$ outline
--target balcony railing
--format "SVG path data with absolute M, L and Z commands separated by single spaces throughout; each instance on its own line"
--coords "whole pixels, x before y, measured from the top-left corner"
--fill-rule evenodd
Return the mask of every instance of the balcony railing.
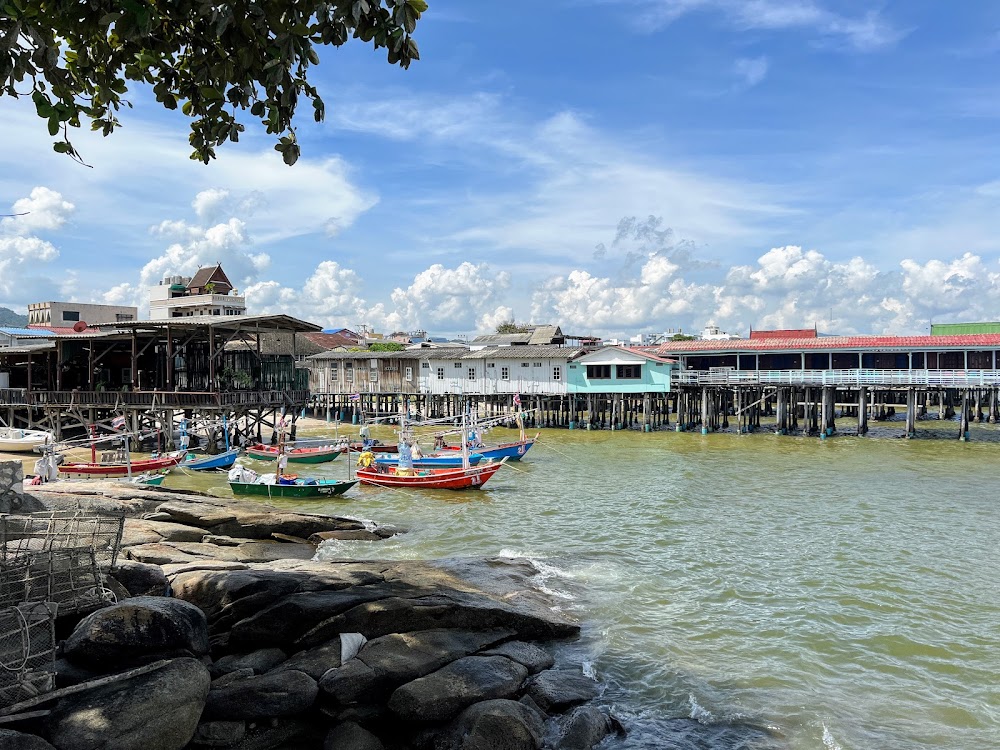
M 309 390 L 248 390 L 216 392 L 170 391 L 51 391 L 47 390 L 33 391 L 29 394 L 26 389 L 0 389 L 0 405 L 58 406 L 115 407 L 134 408 L 138 407 L 175 409 L 188 408 L 217 408 L 241 406 L 279 406 L 289 403 L 304 403 L 309 397 Z
M 819 370 L 780 370 L 776 371 L 719 369 L 710 371 L 673 371 L 672 376 L 672 385 L 765 385 L 858 387 L 863 386 L 904 386 L 937 388 L 962 387 L 1000 387 L 1000 370 L 889 370 L 867 369 Z

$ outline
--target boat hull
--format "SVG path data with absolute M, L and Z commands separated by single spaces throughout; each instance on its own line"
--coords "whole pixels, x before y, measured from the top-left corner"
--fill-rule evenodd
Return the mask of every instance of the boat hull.
M 54 438 L 52 434 L 45 431 L 12 429 L 8 428 L 0 431 L 0 452 L 31 452 L 37 447 L 53 442 Z
M 463 464 L 461 453 L 452 455 L 435 455 L 425 456 L 419 459 L 413 458 L 412 463 L 414 468 L 461 468 Z M 398 454 L 377 455 L 375 459 L 376 463 L 381 466 L 397 466 L 399 461 Z M 483 455 L 477 452 L 469 455 L 469 464 L 473 467 L 483 460 Z
M 130 470 L 133 475 L 170 468 L 181 462 L 181 456 L 163 456 L 158 458 L 136 460 L 129 465 L 116 463 L 75 463 L 63 464 L 57 467 L 60 474 L 64 474 L 75 477 L 94 478 L 111 478 L 128 476 Z
M 501 468 L 504 462 L 489 463 L 465 469 L 461 468 L 456 469 L 446 468 L 418 470 L 415 474 L 399 476 L 395 472 L 397 467 L 388 467 L 386 473 L 371 469 L 359 469 L 356 473 L 362 483 L 381 487 L 415 489 L 448 489 L 453 490 L 478 489 Z
M 340 448 L 332 447 L 325 447 L 321 448 L 303 448 L 287 450 L 285 454 L 290 463 L 300 463 L 313 464 L 329 462 L 337 458 L 342 452 Z M 246 449 L 247 454 L 252 458 L 263 461 L 275 461 L 279 455 L 277 448 L 272 448 L 268 446 L 253 446 Z
M 239 453 L 239 449 L 233 449 L 217 455 L 200 457 L 182 461 L 179 465 L 180 467 L 198 471 L 216 469 L 229 469 L 235 462 Z
M 229 482 L 233 495 L 296 498 L 315 498 L 336 496 L 341 495 L 355 485 L 359 480 L 319 480 L 314 484 L 299 483 L 292 484 L 254 484 L 235 482 Z
M 510 443 L 504 443 L 491 447 L 477 447 L 474 451 L 487 459 L 500 460 L 504 458 L 513 461 L 517 461 L 521 460 L 534 443 L 536 438 L 523 440 Z M 454 451 L 459 451 L 462 449 L 452 446 L 448 446 L 445 450 Z

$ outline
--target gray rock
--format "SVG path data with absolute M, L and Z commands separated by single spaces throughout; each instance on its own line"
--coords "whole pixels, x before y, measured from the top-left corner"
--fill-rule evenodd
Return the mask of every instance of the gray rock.
M 192 744 L 211 747 L 228 747 L 236 744 L 243 740 L 246 734 L 246 723 L 242 721 L 205 721 L 198 724 L 195 734 L 191 740 Z
M 160 542 L 156 543 L 143 543 L 128 547 L 123 550 L 124 558 L 150 564 L 161 565 L 189 563 L 204 559 L 180 550 L 170 544 Z
M 232 643 L 253 646 L 273 643 L 292 644 L 304 634 L 322 623 L 361 604 L 386 598 L 389 594 L 376 587 L 362 586 L 348 589 L 294 594 L 284 597 L 276 603 L 237 623 L 231 628 Z M 341 632 L 357 632 L 341 630 L 330 633 L 330 637 L 308 644 L 312 646 L 329 641 Z
M 160 567 L 168 579 L 178 574 L 199 571 L 245 570 L 249 569 L 249 565 L 245 563 L 202 559 L 183 563 L 165 564 Z
M 252 669 L 255 674 L 261 674 L 270 671 L 288 658 L 286 653 L 282 650 L 277 648 L 267 648 L 243 654 L 232 654 L 220 658 L 209 668 L 214 678 L 230 672 L 246 668 Z
M 479 593 L 453 590 L 421 595 L 414 594 L 413 598 L 394 596 L 360 604 L 342 614 L 331 617 L 315 626 L 297 641 L 297 646 L 308 647 L 329 640 L 332 636 L 342 632 L 359 632 L 370 639 L 391 633 L 409 632 L 436 628 L 473 629 L 508 629 L 519 638 L 532 639 L 564 637 L 579 634 L 578 626 L 550 613 L 542 614 L 510 605 Z
M 444 721 L 452 718 L 474 703 L 497 698 L 509 698 L 515 695 L 528 675 L 526 667 L 503 656 L 470 656 L 456 660 L 433 673 L 405 684 L 393 692 L 388 703 L 389 709 L 397 716 L 408 721 Z
M 531 675 L 554 666 L 554 658 L 550 652 L 536 644 L 522 641 L 511 641 L 482 652 L 482 655 L 498 655 L 505 656 L 526 667 Z
M 527 707 L 515 701 L 499 699 L 474 704 L 457 717 L 435 740 L 435 750 L 538 750 L 542 743 L 544 727 L 537 715 Z
M 411 633 L 390 634 L 370 641 L 364 645 L 355 658 L 344 663 L 341 667 L 328 671 L 320 681 L 320 688 L 338 704 L 371 703 L 383 700 L 399 686 L 429 674 L 453 661 L 508 638 L 510 631 L 468 631 L 436 629 Z
M 149 660 L 150 656 L 160 654 L 201 656 L 208 653 L 209 647 L 206 618 L 201 610 L 185 601 L 163 597 L 136 597 L 94 612 L 83 619 L 64 643 L 63 650 L 66 657 L 84 666 L 103 671 L 111 671 L 117 666 Z
M 0 729 L 0 750 L 56 750 L 53 746 L 42 738 L 35 735 L 28 734 L 6 729 Z
M 375 534 L 384 539 L 393 537 L 400 534 L 407 533 L 407 529 L 388 524 L 377 526 L 374 530 Z
M 282 671 L 293 669 L 304 672 L 319 681 L 327 671 L 341 666 L 341 643 L 339 637 L 323 645 L 297 653 L 271 670 L 273 672 Z
M 151 520 L 134 521 L 130 519 L 126 523 L 127 525 L 133 523 L 142 524 L 151 529 L 162 537 L 163 541 L 172 542 L 197 542 L 201 540 L 205 533 L 204 529 L 194 526 L 170 522 Z
M 544 722 L 548 717 L 545 711 L 542 710 L 529 695 L 525 694 L 520 697 L 518 701 L 529 708 L 537 714 L 540 719 Z
M 312 707 L 318 694 L 317 682 L 304 673 L 290 670 L 265 675 L 250 677 L 220 689 L 212 689 L 207 698 L 204 715 L 206 719 L 238 720 L 265 717 L 284 717 L 301 713 Z
M 55 660 L 52 666 L 55 676 L 55 683 L 57 688 L 62 688 L 86 682 L 97 677 L 99 673 L 79 666 L 64 658 L 60 658 Z
M 541 709 L 549 713 L 562 711 L 569 707 L 592 700 L 600 695 L 601 689 L 599 684 L 580 672 L 569 670 L 546 670 L 531 678 L 527 686 L 527 693 Z
M 112 577 L 124 586 L 131 596 L 163 596 L 168 595 L 169 586 L 165 575 L 161 566 L 121 559 L 111 573 Z
M 155 669 L 61 698 L 47 719 L 48 734 L 53 744 L 61 750 L 125 750 L 129 748 L 142 748 L 146 750 L 180 750 L 193 738 L 209 689 L 210 678 L 207 668 L 196 659 L 183 658 L 171 661 Z
M 228 672 L 213 680 L 211 684 L 212 689 L 218 689 L 229 686 L 242 680 L 255 676 L 255 671 L 251 668 L 247 667 Z
M 363 529 L 355 530 L 329 531 L 318 532 L 310 536 L 307 541 L 314 545 L 318 545 L 323 542 L 329 540 L 364 541 L 381 541 L 383 537 L 371 531 Z
M 356 723 L 352 722 L 343 722 L 332 729 L 326 737 L 323 746 L 323 750 L 384 750 L 384 745 L 376 736 Z
M 593 705 L 585 705 L 576 707 L 558 720 L 558 727 L 556 736 L 552 743 L 554 750 L 590 750 L 616 729 L 617 723 L 608 715 Z

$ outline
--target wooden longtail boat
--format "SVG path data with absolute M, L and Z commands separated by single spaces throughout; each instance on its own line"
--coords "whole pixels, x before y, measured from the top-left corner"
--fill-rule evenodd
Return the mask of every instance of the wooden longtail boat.
M 54 442 L 54 436 L 51 432 L 37 430 L 2 427 L 0 431 L 0 452 L 32 452 L 34 448 Z
M 411 474 L 397 475 L 397 467 L 391 466 L 382 471 L 375 469 L 359 468 L 356 472 L 357 477 L 365 484 L 383 487 L 415 489 L 421 488 L 458 490 L 479 488 L 500 469 L 507 459 L 497 462 L 481 463 L 477 466 L 464 468 L 414 469 Z
M 334 460 L 343 452 L 341 447 L 328 445 L 312 447 L 290 448 L 279 446 L 267 446 L 258 444 L 246 448 L 247 454 L 252 458 L 265 461 L 272 461 L 276 460 L 280 452 L 284 452 L 289 462 L 300 463 L 324 463 Z
M 166 455 L 157 458 L 141 459 L 129 462 L 84 462 L 64 463 L 57 467 L 59 473 L 79 477 L 96 477 L 105 478 L 124 477 L 130 474 L 136 474 L 170 468 L 180 463 L 183 457 L 182 455 Z
M 533 438 L 504 443 L 493 446 L 483 446 L 473 447 L 474 454 L 479 454 L 488 459 L 499 460 L 506 457 L 512 461 L 520 461 L 538 438 L 538 434 Z M 462 448 L 459 446 L 445 446 L 437 450 L 460 452 Z
M 411 459 L 414 468 L 457 468 L 463 466 L 463 457 L 460 452 L 452 454 L 433 454 Z M 399 462 L 399 453 L 384 453 L 376 455 L 375 462 L 381 466 L 397 466 Z M 474 466 L 483 460 L 484 456 L 477 451 L 468 455 L 468 464 Z
M 295 498 L 314 498 L 336 496 L 341 495 L 357 483 L 358 479 L 346 480 L 318 479 L 314 480 L 302 479 L 297 479 L 292 483 L 255 483 L 229 482 L 233 495 Z
M 194 454 L 187 454 L 187 456 L 179 465 L 179 467 L 195 470 L 228 469 L 234 464 L 239 453 L 239 449 L 235 448 L 216 455 L 202 456 L 198 456 Z

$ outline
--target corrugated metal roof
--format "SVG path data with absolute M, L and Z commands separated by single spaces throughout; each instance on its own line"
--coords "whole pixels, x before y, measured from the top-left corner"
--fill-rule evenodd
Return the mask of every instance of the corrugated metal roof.
M 321 331 L 321 326 L 286 315 L 250 315 L 228 316 L 202 315 L 188 317 L 157 320 L 131 321 L 103 324 L 99 324 L 98 328 L 127 330 L 134 329 L 164 329 L 168 326 L 173 327 L 202 327 L 210 325 L 219 330 L 234 330 L 249 324 L 271 324 L 275 327 L 281 326 L 285 330 L 293 330 L 297 332 Z
M 725 353 L 775 351 L 799 352 L 808 350 L 835 351 L 839 350 L 892 351 L 918 351 L 942 349 L 963 349 L 1000 348 L 1000 334 L 972 334 L 948 336 L 837 336 L 813 338 L 777 339 L 750 339 L 703 341 L 670 341 L 653 348 L 657 355 L 707 353 Z
M 818 334 L 815 329 L 787 329 L 765 330 L 750 330 L 750 340 L 761 339 L 788 339 L 811 338 L 816 338 Z
M 492 347 L 466 353 L 462 359 L 499 359 L 510 360 L 533 359 L 562 359 L 567 360 L 577 355 L 582 350 L 577 347 L 563 347 L 552 345 L 521 345 L 508 347 Z
M 9 327 L 0 327 L 0 332 L 13 336 L 22 337 L 36 337 L 49 335 L 48 331 L 40 331 L 36 329 Z
M 656 362 L 672 364 L 677 363 L 676 359 L 665 358 L 658 355 L 649 349 L 645 349 L 638 347 L 612 346 L 606 346 L 592 350 L 578 350 L 577 359 L 585 359 L 590 355 L 596 355 L 613 351 L 620 351 L 629 353 Z
M 407 350 L 387 352 L 385 351 L 369 351 L 365 350 L 343 351 L 333 350 L 312 355 L 306 358 L 312 360 L 356 360 L 379 359 L 391 360 L 396 359 L 420 359 L 420 351 L 416 350 Z
M 9 347 L 0 347 L 0 356 L 8 354 L 27 354 L 42 351 L 51 350 L 55 348 L 55 343 L 50 341 L 35 343 Z

